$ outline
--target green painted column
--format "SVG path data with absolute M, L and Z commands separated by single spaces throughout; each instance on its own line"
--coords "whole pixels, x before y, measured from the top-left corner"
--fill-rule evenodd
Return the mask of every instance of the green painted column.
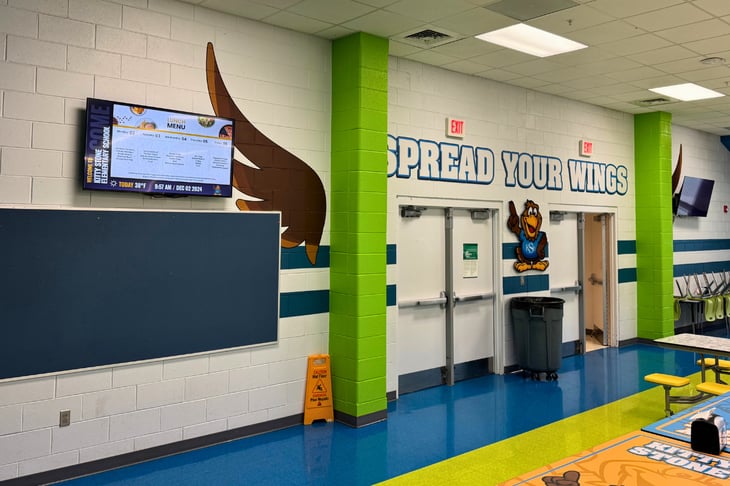
M 673 301 L 673 230 L 671 181 L 672 175 L 671 144 L 671 114 L 663 112 L 634 115 L 635 162 L 636 246 L 637 274 L 637 330 L 639 338 L 654 339 L 674 334 Z
M 329 344 L 335 417 L 339 421 L 358 426 L 385 419 L 387 410 L 386 389 L 386 247 L 387 181 L 388 40 L 371 35 L 358 33 L 334 41 L 332 53 L 332 83 L 330 269 L 330 313 Z

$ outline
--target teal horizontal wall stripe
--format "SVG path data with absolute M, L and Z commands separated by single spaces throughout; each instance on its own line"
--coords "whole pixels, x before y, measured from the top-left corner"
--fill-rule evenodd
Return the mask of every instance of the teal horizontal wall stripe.
M 317 256 L 316 264 L 312 265 L 307 258 L 304 246 L 299 246 L 292 248 L 281 248 L 281 270 L 294 269 L 323 268 L 329 268 L 330 264 L 330 246 L 320 246 Z
M 619 240 L 617 246 L 618 254 L 621 255 L 632 254 L 636 254 L 636 240 Z
M 319 268 L 329 268 L 330 264 L 330 246 L 320 246 L 315 266 L 308 261 L 303 245 L 293 248 L 281 248 L 281 269 L 296 269 Z M 387 265 L 397 264 L 397 246 L 394 244 L 388 244 L 386 250 Z
M 673 240 L 673 248 L 675 252 L 703 251 L 726 250 L 730 249 L 730 239 L 704 239 L 700 240 Z
M 316 290 L 312 291 L 290 292 L 280 294 L 280 318 L 323 313 L 329 312 L 329 290 Z
M 674 265 L 673 272 L 674 277 L 679 277 L 681 276 L 715 272 L 720 273 L 730 271 L 730 261 L 717 261 L 715 262 L 706 262 Z
M 636 268 L 626 268 L 618 270 L 618 284 L 625 283 L 636 282 L 637 278 L 637 273 Z
M 505 295 L 529 292 L 535 292 L 546 291 L 550 289 L 549 279 L 549 275 L 528 275 L 504 277 L 503 280 L 503 291 Z

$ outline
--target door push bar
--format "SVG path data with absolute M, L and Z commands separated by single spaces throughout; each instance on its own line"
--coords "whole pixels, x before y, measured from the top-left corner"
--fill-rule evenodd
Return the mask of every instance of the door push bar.
M 442 291 L 439 297 L 398 301 L 398 308 L 418 307 L 422 307 L 438 305 L 443 308 L 447 305 L 448 301 L 446 294 Z M 454 295 L 454 304 L 461 302 L 467 302 L 492 299 L 494 298 L 494 293 L 485 293 L 481 294 L 476 294 L 461 296 Z
M 398 302 L 398 308 L 420 307 L 424 307 L 438 305 L 442 307 L 445 307 L 448 301 L 446 294 L 442 291 L 439 297 L 428 298 L 409 300 L 403 300 Z
M 469 302 L 473 301 L 493 299 L 494 297 L 494 293 L 484 293 L 482 294 L 475 294 L 463 296 L 455 296 L 455 303 L 462 302 Z
M 570 292 L 574 292 L 575 294 L 579 294 L 582 290 L 582 286 L 580 282 L 576 280 L 575 285 L 571 286 L 551 288 L 550 291 L 551 293 Z

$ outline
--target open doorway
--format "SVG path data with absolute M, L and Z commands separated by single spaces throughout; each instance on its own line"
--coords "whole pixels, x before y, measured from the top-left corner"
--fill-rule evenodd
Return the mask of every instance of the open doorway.
M 583 275 L 585 322 L 585 334 L 584 339 L 586 352 L 609 346 L 611 342 L 612 328 L 609 324 L 609 317 L 610 302 L 608 294 L 609 287 L 607 267 L 609 258 L 608 219 L 611 215 L 603 214 L 586 213 L 584 219 L 584 264 Z
M 564 299 L 563 340 L 563 355 L 580 354 L 605 347 L 618 345 L 616 314 L 612 309 L 615 304 L 616 266 L 615 215 L 611 213 L 598 213 L 563 211 L 551 211 L 550 237 L 553 242 L 560 241 L 560 251 L 556 253 L 551 252 L 551 295 Z

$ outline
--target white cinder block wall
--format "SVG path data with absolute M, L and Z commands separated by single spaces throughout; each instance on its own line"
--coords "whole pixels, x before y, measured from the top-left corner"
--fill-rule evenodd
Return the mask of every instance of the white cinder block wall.
M 95 97 L 212 114 L 205 81 L 205 46 L 213 41 L 223 77 L 240 108 L 261 131 L 314 167 L 328 191 L 330 122 L 330 42 L 236 18 L 172 0 L 0 0 L 0 205 L 8 207 L 158 209 L 235 211 L 234 198 L 226 201 L 198 198 L 162 199 L 139 195 L 81 191 L 80 187 L 85 99 Z M 0 480 L 7 479 L 302 413 L 307 355 L 327 352 L 328 313 L 280 319 L 279 344 L 273 345 L 0 382 Z M 329 289 L 328 269 L 282 270 L 281 292 Z M 71 410 L 71 426 L 58 428 L 59 411 Z M 328 222 L 322 243 L 329 246 Z M 16 343 L 32 351 L 33 343 Z
M 693 240 L 721 240 L 730 238 L 730 212 L 724 213 L 724 206 L 730 206 L 730 152 L 721 142 L 718 136 L 674 125 L 672 129 L 673 138 L 672 149 L 673 169 L 676 164 L 679 154 L 679 148 L 681 143 L 683 162 L 681 176 L 689 176 L 714 180 L 714 186 L 707 217 L 675 217 L 673 225 L 674 241 Z M 700 265 L 713 262 L 730 262 L 730 254 L 730 249 L 704 249 L 706 250 L 674 252 L 674 265 Z M 680 272 L 681 285 L 684 290 L 684 272 Z M 729 263 L 722 268 L 730 272 Z M 675 295 L 679 293 L 675 284 Z M 717 277 L 719 282 L 720 276 L 718 272 Z M 730 279 L 730 273 L 726 276 Z
M 414 174 L 409 178 L 390 177 L 388 188 L 389 205 L 388 242 L 398 244 L 398 196 L 481 201 L 487 206 L 495 205 L 501 210 L 495 222 L 502 230 L 502 242 L 516 242 L 515 236 L 507 229 L 507 201 L 513 200 L 520 212 L 525 199 L 531 199 L 540 205 L 543 216 L 543 230 L 550 236 L 549 211 L 568 208 L 572 211 L 601 212 L 608 210 L 615 213 L 618 239 L 635 241 L 634 163 L 633 116 L 626 114 L 480 78 L 456 73 L 400 58 L 391 58 L 389 69 L 389 134 L 395 137 L 407 137 L 491 149 L 495 159 L 495 176 L 489 185 L 420 180 Z M 507 187 L 501 157 L 502 150 L 558 157 L 563 163 L 563 190 Z M 567 161 L 572 158 L 625 166 L 628 170 L 628 192 L 624 195 L 572 192 L 569 187 Z M 623 340 L 636 338 L 636 300 L 635 283 L 619 284 L 619 336 Z M 397 388 L 397 310 L 390 314 L 388 386 L 390 390 Z M 514 295 L 503 295 L 494 303 L 503 306 L 503 329 L 506 366 L 514 364 L 512 330 L 510 320 L 509 299 Z M 450 139 L 445 136 L 445 117 L 465 119 L 466 127 L 464 139 Z M 588 159 L 578 156 L 578 143 L 582 138 L 594 142 L 594 155 Z M 513 268 L 514 257 L 507 255 L 498 271 L 503 278 L 518 275 Z M 632 261 L 618 260 L 618 268 L 635 268 L 635 257 Z M 559 241 L 550 240 L 551 251 L 559 251 Z M 393 279 L 403 278 L 395 268 Z M 549 275 L 553 269 L 549 267 L 544 274 Z

